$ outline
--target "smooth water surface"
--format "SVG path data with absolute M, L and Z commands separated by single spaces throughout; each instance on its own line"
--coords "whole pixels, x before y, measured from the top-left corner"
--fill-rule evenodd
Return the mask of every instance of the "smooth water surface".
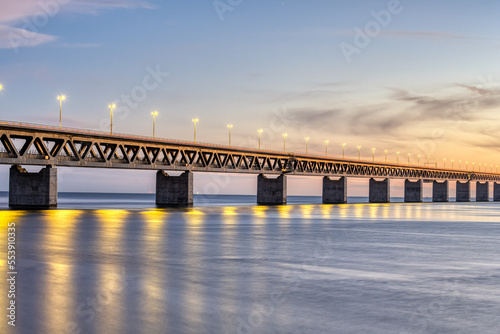
M 17 324 L 15 332 L 7 325 L 6 316 L 0 323 L 0 333 L 435 333 L 498 333 L 500 318 L 500 232 L 499 203 L 350 204 L 342 205 L 296 204 L 275 207 L 253 206 L 252 199 L 232 198 L 232 205 L 223 198 L 207 199 L 208 204 L 184 209 L 148 209 L 132 197 L 122 207 L 140 207 L 136 209 L 64 209 L 41 211 L 0 211 L 1 232 L 0 247 L 6 249 L 6 222 L 15 222 L 17 229 Z M 4 310 L 7 304 L 7 282 L 0 279 L 0 302 Z M 100 199 L 82 197 L 87 204 Z M 6 260 L 1 258 L 2 267 L 6 273 Z

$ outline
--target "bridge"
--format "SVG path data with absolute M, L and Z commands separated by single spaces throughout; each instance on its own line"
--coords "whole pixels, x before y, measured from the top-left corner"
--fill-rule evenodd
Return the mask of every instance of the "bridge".
M 449 182 L 457 182 L 457 201 L 471 201 L 471 182 L 476 182 L 476 201 L 489 201 L 489 183 L 493 183 L 493 201 L 500 201 L 500 174 L 486 172 L 427 167 L 407 164 L 381 163 L 324 156 L 299 154 L 220 145 L 160 139 L 122 134 L 115 134 L 77 129 L 61 129 L 49 126 L 4 121 L 0 121 L 0 164 L 11 164 L 9 184 L 9 206 L 16 208 L 57 206 L 57 167 L 115 168 L 126 169 L 156 170 L 156 205 L 189 205 L 193 203 L 193 172 L 249 173 L 257 174 L 257 203 L 262 204 L 286 204 L 286 182 L 289 175 L 323 176 L 323 203 L 345 203 L 347 199 L 347 177 L 360 177 L 369 178 L 369 200 L 373 203 L 390 203 L 390 179 L 405 179 L 405 202 L 423 202 L 423 182 L 433 182 L 433 202 L 449 202 Z M 28 173 L 22 165 L 37 165 L 43 167 L 39 173 Z M 181 176 L 169 176 L 167 171 L 182 171 Z M 276 178 L 266 177 L 275 174 Z

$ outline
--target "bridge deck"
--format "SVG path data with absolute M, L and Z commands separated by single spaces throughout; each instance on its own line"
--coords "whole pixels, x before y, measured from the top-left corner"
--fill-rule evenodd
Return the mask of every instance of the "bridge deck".
M 313 155 L 298 154 L 238 147 L 152 138 L 121 134 L 114 134 L 76 129 L 60 129 L 48 126 L 0 121 L 0 164 L 19 165 L 46 165 L 70 167 L 114 168 L 129 169 L 160 170 L 237 173 L 270 174 L 287 173 L 293 175 L 371 177 L 435 180 L 455 180 L 500 181 L 500 174 L 494 173 L 425 167 L 412 165 L 363 161 Z

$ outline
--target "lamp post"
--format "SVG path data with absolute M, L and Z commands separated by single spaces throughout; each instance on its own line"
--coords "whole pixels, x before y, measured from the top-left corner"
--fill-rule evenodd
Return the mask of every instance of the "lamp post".
M 229 133 L 229 146 L 231 146 L 231 130 L 233 127 L 233 125 L 232 124 L 228 124 L 227 126 Z
M 470 162 L 466 161 L 466 170 L 468 170 L 468 163 Z
M 64 95 L 60 95 L 56 98 L 59 100 L 60 104 L 60 108 L 59 123 L 59 129 L 61 129 L 62 119 L 62 102 L 66 100 L 66 96 Z M 0 91 L 3 90 L 3 85 L 1 88 L 0 86 Z
M 194 124 L 194 143 L 196 143 L 196 126 L 199 121 L 199 119 L 197 118 L 193 118 L 192 121 Z
M 427 165 L 429 165 L 429 161 L 430 157 L 428 154 L 427 159 Z
M 287 133 L 283 133 L 282 135 L 284 140 L 284 152 L 286 152 L 286 141 Z
M 308 153 L 308 142 L 310 138 L 309 137 L 305 137 L 306 147 L 306 156 Z
M 475 162 L 472 162 L 472 170 L 475 171 Z
M 419 153 L 417 156 L 417 163 L 419 167 L 420 165 L 420 159 L 421 155 Z
M 410 163 L 410 155 L 412 154 L 409 153 L 407 154 L 408 158 L 408 166 Z
M 388 150 L 384 150 L 385 156 L 385 163 L 387 163 L 387 158 Z
M 360 160 L 360 151 L 362 147 L 363 146 L 357 146 L 358 150 L 358 160 Z
M 443 168 L 446 168 L 446 158 L 443 158 Z
M 452 159 L 451 162 L 451 167 L 453 170 L 454 166 L 454 159 Z
M 258 131 L 257 129 L 258 135 L 258 148 L 260 151 L 261 147 L 261 134 L 263 131 L 263 129 L 259 129 Z
M 481 163 L 479 163 L 479 173 L 481 170 Z
M 108 105 L 108 108 L 110 108 L 110 116 L 111 120 L 110 125 L 110 134 L 114 133 L 113 132 L 113 111 L 116 107 L 116 105 L 115 104 L 112 104 Z
M 375 148 L 372 148 L 372 162 L 374 162 L 375 154 L 374 156 L 375 152 Z
M 458 170 L 459 169 L 460 171 L 461 167 L 461 160 L 459 160 Z
M 399 164 L 399 156 L 400 152 L 396 152 L 397 156 L 397 164 Z
M 154 111 L 152 112 L 151 113 L 152 117 L 153 115 L 153 139 L 155 139 L 155 121 L 157 114 L 158 116 L 158 111 Z
M 326 140 L 324 141 L 325 145 L 325 156 L 329 155 L 328 154 L 328 146 L 329 140 Z
M 342 143 L 342 157 L 344 160 L 345 156 L 345 149 L 346 143 Z

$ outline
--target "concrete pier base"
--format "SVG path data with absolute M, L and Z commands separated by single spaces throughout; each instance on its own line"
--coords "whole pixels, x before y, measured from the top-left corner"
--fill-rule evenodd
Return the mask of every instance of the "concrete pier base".
M 471 185 L 470 181 L 468 181 L 463 183 L 458 181 L 456 183 L 456 202 L 470 202 L 471 200 Z
M 433 202 L 448 202 L 449 200 L 449 185 L 447 180 L 443 182 L 433 181 L 433 196 L 432 198 Z
M 346 177 L 341 177 L 337 180 L 332 180 L 328 177 L 326 175 L 323 179 L 323 189 L 322 198 L 324 204 L 332 204 L 347 203 L 347 181 Z
M 488 202 L 489 200 L 489 182 L 483 182 L 485 183 L 477 182 L 476 185 L 476 202 Z
M 9 207 L 23 209 L 40 209 L 53 207 L 57 207 L 57 169 L 50 166 L 43 168 L 37 173 L 28 173 L 25 169 L 18 165 L 15 165 L 10 168 L 9 191 Z
M 258 174 L 257 191 L 257 203 L 265 205 L 272 205 L 287 204 L 287 179 L 286 175 L 281 174 L 278 178 L 272 179 L 268 178 L 262 174 Z
M 500 201 L 500 183 L 496 183 L 496 181 L 493 186 L 493 201 Z
M 423 182 L 422 180 L 418 180 L 413 182 L 407 179 L 405 181 L 404 197 L 404 201 L 407 202 L 423 202 Z
M 161 206 L 187 206 L 193 204 L 193 172 L 187 171 L 178 176 L 170 176 L 165 172 L 161 170 L 157 172 L 156 179 L 156 205 Z
M 378 181 L 373 178 L 370 178 L 369 183 L 369 203 L 390 203 L 390 180 L 387 178 L 381 181 Z

